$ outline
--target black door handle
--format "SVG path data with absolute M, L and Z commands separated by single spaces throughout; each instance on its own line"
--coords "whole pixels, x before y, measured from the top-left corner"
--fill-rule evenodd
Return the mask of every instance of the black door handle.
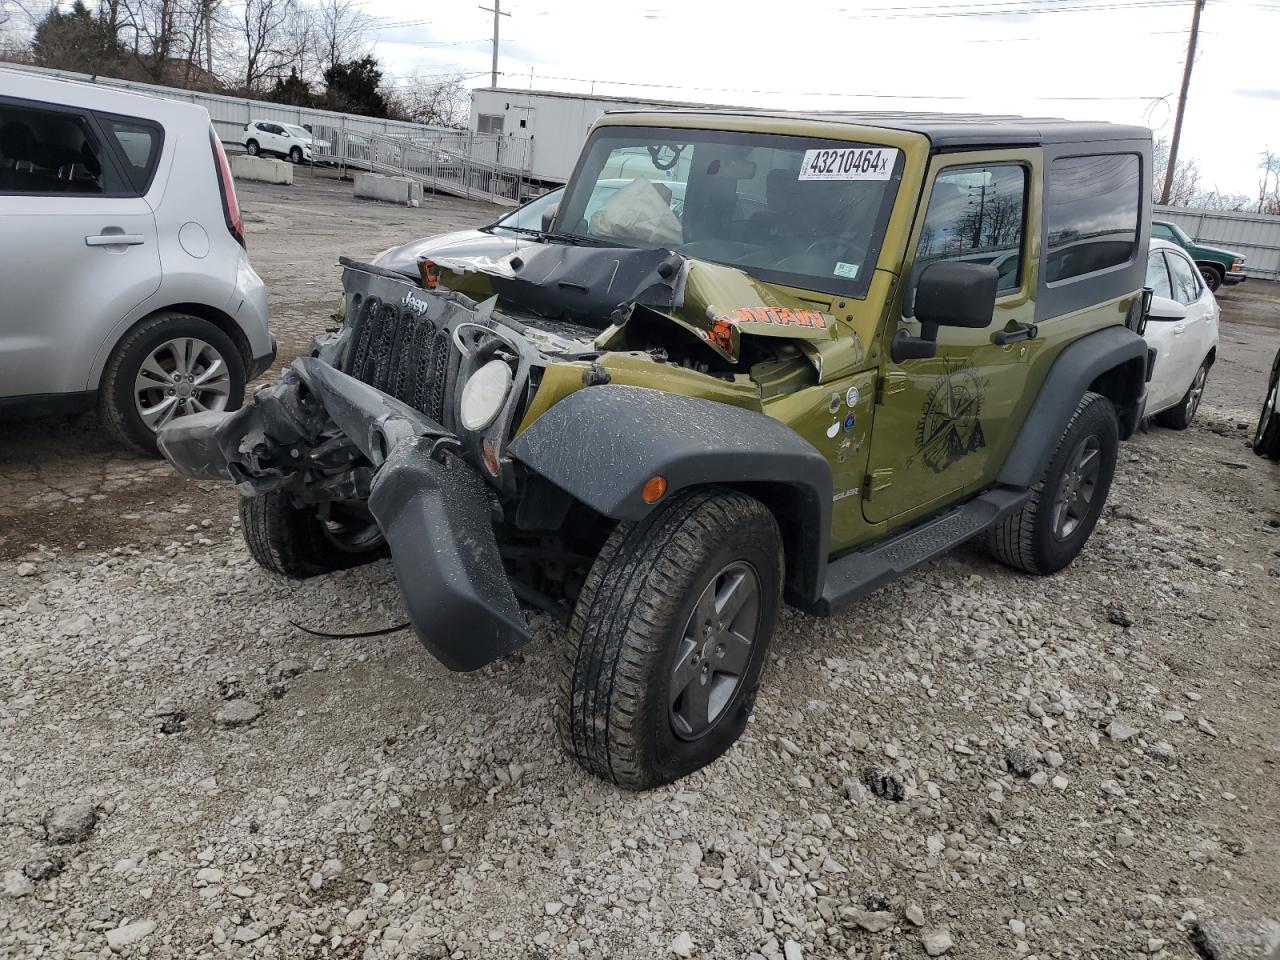
M 1016 326 L 1012 331 L 1000 331 L 994 334 L 992 339 L 995 344 L 1003 346 L 1019 341 L 1034 339 L 1038 336 L 1038 327 L 1034 323 Z

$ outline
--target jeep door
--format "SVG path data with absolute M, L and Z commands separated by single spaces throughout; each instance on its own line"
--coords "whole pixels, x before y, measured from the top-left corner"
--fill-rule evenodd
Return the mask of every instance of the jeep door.
M 1028 339 L 1001 345 L 992 340 L 996 333 L 1022 330 L 1034 320 L 1035 271 L 1027 265 L 1037 263 L 1041 182 L 1039 150 L 1026 149 L 938 155 L 932 159 L 890 318 L 881 340 L 882 367 L 877 393 L 863 510 L 864 519 L 872 523 L 909 519 L 989 481 L 1014 440 L 1017 415 L 1036 341 Z M 1000 274 L 991 326 L 981 329 L 939 328 L 935 357 L 895 363 L 889 356 L 892 336 L 901 328 L 918 337 L 921 325 L 912 318 L 915 284 L 923 267 L 942 260 L 978 262 L 994 265 Z
M 162 277 L 154 212 L 129 177 L 115 145 L 116 128 L 85 111 L 69 107 L 0 97 L 0 282 L 5 298 L 0 314 L 0 396 L 48 395 L 84 391 L 95 351 L 112 328 L 158 289 Z

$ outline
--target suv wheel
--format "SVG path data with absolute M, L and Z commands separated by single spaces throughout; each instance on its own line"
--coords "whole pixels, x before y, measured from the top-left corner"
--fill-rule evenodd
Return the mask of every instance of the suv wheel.
M 1205 283 L 1209 288 L 1211 292 L 1216 292 L 1222 284 L 1224 275 L 1222 270 L 1214 266 L 1206 264 L 1197 265 Z
M 1264 402 L 1252 445 L 1254 452 L 1275 461 L 1280 461 L 1280 353 L 1277 354 L 1270 377 Z
M 243 537 L 253 559 L 264 569 L 294 579 L 302 579 L 367 563 L 386 554 L 385 541 L 373 518 L 362 506 L 338 502 L 297 506 L 288 493 L 272 492 L 240 500 L 240 514 Z
M 301 164 L 303 160 L 303 154 L 300 147 L 295 146 L 290 150 L 289 159 L 295 164 Z
M 1207 359 L 1198 369 L 1189 388 L 1177 405 L 1156 415 L 1154 420 L 1162 426 L 1176 430 L 1183 430 L 1189 427 L 1198 409 L 1204 390 L 1210 364 Z
M 226 333 L 207 320 L 185 314 L 165 312 L 154 315 L 131 330 L 117 346 L 105 368 L 99 392 L 99 418 L 120 442 L 153 456 L 158 455 L 156 432 L 162 425 L 187 414 L 209 411 L 233 411 L 242 405 L 246 379 L 245 364 L 238 348 Z
M 638 523 L 619 524 L 595 561 L 574 610 L 564 650 L 558 724 L 563 743 L 586 769 L 625 788 L 645 789 L 683 777 L 720 757 L 742 734 L 752 710 L 780 602 L 783 562 L 780 534 L 772 512 L 752 497 L 720 487 L 682 493 Z
M 252 139 L 246 142 L 246 152 L 251 156 L 258 156 L 260 151 L 259 143 L 255 140 Z
M 1030 497 L 1020 510 L 996 524 L 988 533 L 987 546 L 999 562 L 1033 574 L 1049 574 L 1064 568 L 1079 554 L 1100 516 L 1113 478 L 1119 443 L 1117 417 L 1110 400 L 1096 393 L 1085 393 L 1039 481 L 1033 486 Z

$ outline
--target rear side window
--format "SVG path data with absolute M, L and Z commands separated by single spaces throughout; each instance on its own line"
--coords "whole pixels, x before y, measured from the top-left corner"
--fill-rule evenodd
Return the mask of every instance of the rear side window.
M 0 102 L 0 194 L 58 195 L 63 194 L 89 195 L 118 194 L 123 185 L 113 181 L 118 178 L 108 160 L 104 149 L 87 117 L 78 113 L 17 106 Z
M 1183 257 L 1171 253 L 1167 254 L 1173 286 L 1173 299 L 1182 304 L 1190 304 L 1196 301 L 1201 293 L 1201 283 L 1198 273 L 1187 260 Z
M 144 193 L 152 181 L 158 163 L 163 136 L 162 129 L 156 124 L 131 118 L 99 117 L 107 133 L 117 144 L 127 174 L 133 187 L 139 194 Z
M 1151 287 L 1153 295 L 1169 299 L 1174 298 L 1163 253 L 1157 251 L 1149 256 L 1148 267 L 1144 286 Z
M 1136 154 L 1110 154 L 1058 158 L 1051 163 L 1049 171 L 1047 224 L 1048 232 L 1045 261 L 1046 277 L 1049 283 L 1061 282 L 1131 262 L 1137 250 L 1138 220 L 1142 186 L 1140 160 Z

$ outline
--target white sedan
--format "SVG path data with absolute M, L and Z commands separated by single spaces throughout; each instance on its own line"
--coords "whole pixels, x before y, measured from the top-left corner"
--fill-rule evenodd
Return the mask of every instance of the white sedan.
M 1186 429 L 1192 422 L 1202 397 L 1209 371 L 1216 357 L 1220 309 L 1213 294 L 1205 284 L 1198 270 L 1180 247 L 1167 241 L 1153 239 L 1150 244 L 1146 284 L 1154 291 L 1144 334 L 1154 358 L 1148 392 L 1146 413 L 1159 424 L 1174 429 Z
M 309 162 L 313 160 L 313 149 L 318 153 L 329 145 L 326 141 L 314 139 L 310 131 L 301 126 L 273 121 L 261 120 L 251 122 L 245 125 L 241 141 L 247 153 L 253 156 L 274 154 L 289 159 L 295 163 Z

